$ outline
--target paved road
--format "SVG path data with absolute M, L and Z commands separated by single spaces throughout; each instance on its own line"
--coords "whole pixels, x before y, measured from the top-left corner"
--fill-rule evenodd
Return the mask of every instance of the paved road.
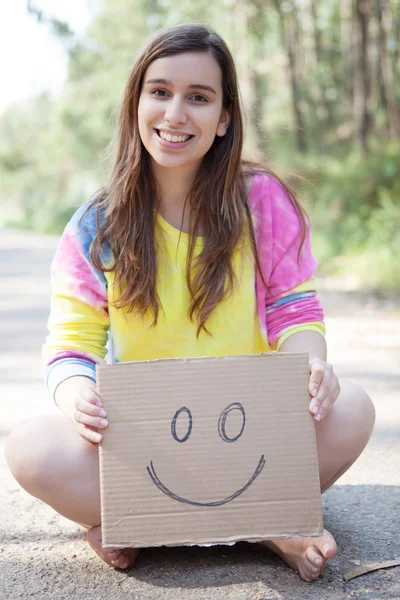
M 329 565 L 322 577 L 313 584 L 304 583 L 275 557 L 253 545 L 239 544 L 233 547 L 155 549 L 144 551 L 135 569 L 127 573 L 117 572 L 103 565 L 87 547 L 79 527 L 54 513 L 51 509 L 29 496 L 18 487 L 7 470 L 2 451 L 0 458 L 0 600 L 39 598 L 43 600 L 101 600 L 106 599 L 159 600 L 261 600 L 284 599 L 335 600 L 343 598 L 373 599 L 378 598 L 400 599 L 400 568 L 378 571 L 351 581 L 343 592 L 342 574 L 360 563 L 400 558 L 400 393 L 400 307 L 394 302 L 375 301 L 372 297 L 330 289 L 326 283 L 321 294 L 326 310 L 330 358 L 341 376 L 349 378 L 365 387 L 373 398 L 377 409 L 377 424 L 368 448 L 359 460 L 324 497 L 324 525 L 333 532 L 339 544 L 339 554 Z M 40 346 L 45 336 L 49 299 L 49 266 L 57 238 L 0 230 L 0 410 L 0 443 L 3 448 L 5 437 L 14 423 L 22 418 L 55 410 L 43 387 L 40 360 Z

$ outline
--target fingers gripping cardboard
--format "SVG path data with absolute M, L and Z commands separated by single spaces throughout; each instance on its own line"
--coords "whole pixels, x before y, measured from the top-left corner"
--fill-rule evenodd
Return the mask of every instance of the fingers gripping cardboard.
M 314 424 L 308 409 L 308 358 L 306 354 L 272 354 L 216 358 L 170 359 L 101 365 L 97 367 L 98 388 L 110 421 L 100 448 L 100 468 L 103 547 L 137 547 L 230 542 L 240 540 L 257 540 L 322 534 L 322 512 Z

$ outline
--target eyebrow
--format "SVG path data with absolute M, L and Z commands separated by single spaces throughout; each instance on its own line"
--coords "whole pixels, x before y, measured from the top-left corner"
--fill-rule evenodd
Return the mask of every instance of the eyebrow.
M 217 93 L 214 88 L 210 86 L 202 84 L 190 84 L 192 85 L 188 85 L 189 89 L 200 89 L 202 90 L 211 92 L 217 95 Z M 160 78 L 155 78 L 147 81 L 146 84 L 162 84 L 172 86 L 172 82 L 168 80 Z

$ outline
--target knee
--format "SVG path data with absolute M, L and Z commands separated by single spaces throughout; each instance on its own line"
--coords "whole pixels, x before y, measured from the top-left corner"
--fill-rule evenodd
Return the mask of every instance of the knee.
M 363 389 L 358 386 L 354 385 L 355 390 L 354 393 L 355 402 L 357 402 L 359 406 L 359 413 L 361 416 L 361 421 L 366 432 L 369 438 L 373 430 L 375 422 L 376 417 L 376 413 L 374 405 L 370 397 Z
M 6 441 L 5 450 L 5 455 L 8 466 L 16 481 L 25 489 L 31 493 L 32 488 L 44 482 L 48 477 L 49 466 L 54 448 L 51 447 L 50 437 L 48 431 L 44 431 L 44 426 L 43 419 L 34 418 L 20 423 L 13 428 Z
M 354 431 L 358 433 L 361 441 L 368 441 L 372 433 L 374 427 L 376 414 L 374 405 L 370 397 L 362 388 L 355 384 L 347 382 L 341 387 L 346 396 L 346 403 L 347 409 L 351 414 L 351 419 Z

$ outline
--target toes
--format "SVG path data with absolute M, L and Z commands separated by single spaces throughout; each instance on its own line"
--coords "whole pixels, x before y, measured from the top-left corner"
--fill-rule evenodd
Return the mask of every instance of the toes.
M 325 561 L 323 561 L 323 564 L 318 566 L 313 561 L 315 561 L 315 556 L 311 562 L 307 556 L 304 556 L 302 561 L 301 568 L 299 571 L 301 578 L 307 581 L 313 581 L 319 577 L 325 565 Z
M 321 572 L 322 568 L 316 566 L 306 558 L 305 557 L 303 563 L 302 568 L 303 572 L 309 579 L 311 581 L 319 577 L 319 576 Z
M 309 562 L 310 566 L 317 570 L 317 571 L 321 571 L 325 565 L 326 559 L 321 554 L 319 550 L 314 546 L 310 546 L 312 547 L 307 548 L 305 555 L 305 559 Z
M 302 569 L 307 581 L 312 581 L 318 578 L 324 568 L 326 563 L 326 559 L 322 556 L 320 552 L 315 546 L 310 546 L 306 551 L 304 556 L 303 561 Z
M 300 570 L 299 573 L 301 579 L 306 582 L 311 582 L 315 580 L 317 578 L 308 572 L 309 571 L 304 570 Z
M 136 558 L 139 553 L 139 549 L 134 549 L 126 548 L 128 549 L 114 548 L 106 549 L 102 548 L 101 526 L 97 526 L 91 528 L 86 535 L 86 539 L 91 547 L 107 564 L 120 569 L 126 569 L 132 566 Z
M 121 556 L 111 561 L 112 566 L 122 569 L 125 569 L 128 565 L 128 561 L 127 557 L 123 556 Z
M 324 530 L 324 535 L 320 538 L 315 538 L 314 542 L 315 546 L 319 551 L 322 556 L 326 559 L 334 557 L 337 551 L 336 543 L 332 535 L 326 530 Z
M 119 568 L 126 568 L 124 563 L 127 563 L 126 557 L 121 549 L 114 549 L 108 553 L 108 559 L 112 566 Z
M 130 560 L 131 560 L 129 556 L 123 553 L 121 550 L 119 556 L 114 559 L 111 560 L 111 564 L 115 567 L 121 569 L 127 569 L 130 564 Z
M 304 581 L 309 582 L 313 581 L 319 577 L 320 573 L 317 569 L 315 573 L 312 569 L 316 569 L 312 567 L 308 568 L 304 565 L 299 569 L 299 574 L 301 579 Z
M 107 557 L 112 566 L 119 568 L 126 568 L 128 560 L 126 555 L 124 554 L 122 549 L 114 548 L 116 549 L 108 550 L 107 553 Z

